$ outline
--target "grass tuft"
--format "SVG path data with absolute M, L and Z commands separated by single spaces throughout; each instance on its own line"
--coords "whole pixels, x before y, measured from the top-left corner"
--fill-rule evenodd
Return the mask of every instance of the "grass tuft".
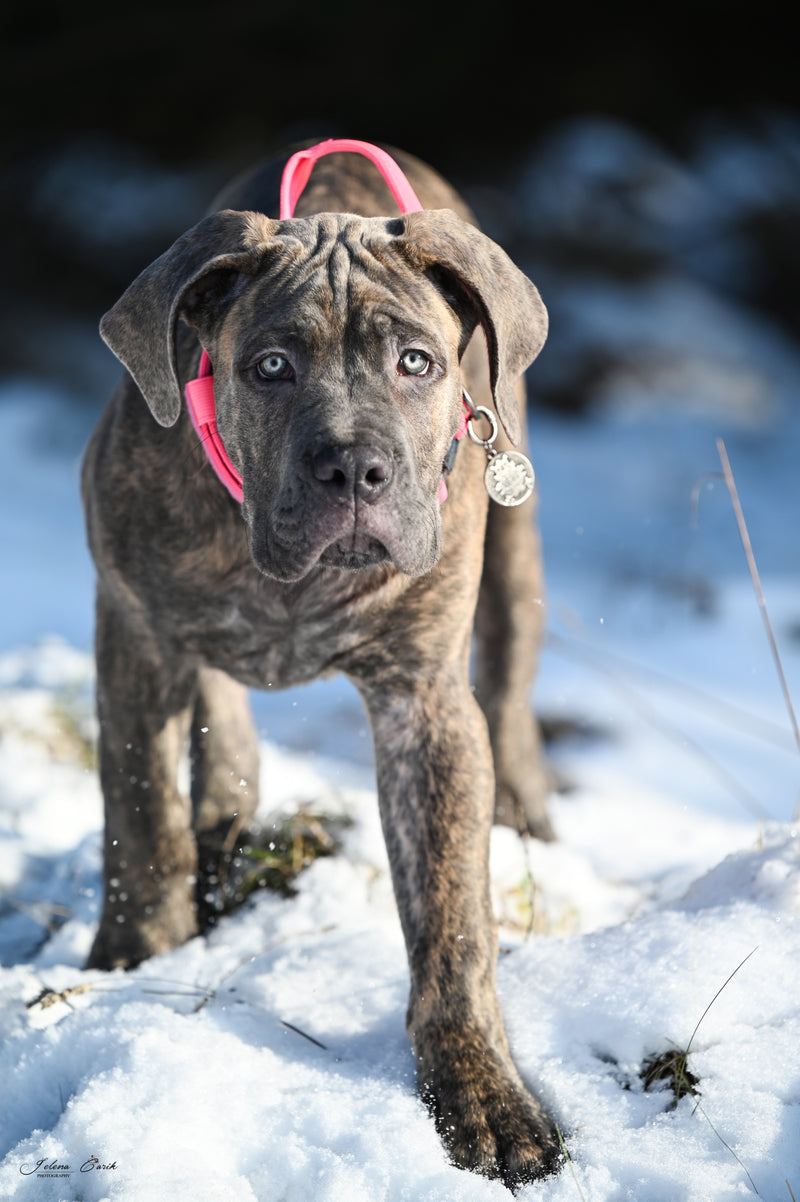
M 665 1084 L 673 1096 L 666 1110 L 674 1110 L 683 1096 L 701 1096 L 697 1088 L 700 1079 L 688 1069 L 687 1062 L 689 1048 L 685 1050 L 677 1049 L 670 1050 L 660 1055 L 655 1055 L 644 1061 L 640 1075 L 646 1091 Z
M 78 763 L 81 767 L 94 771 L 98 765 L 95 738 L 88 719 L 85 700 L 81 693 L 63 690 L 53 701 L 51 708 L 52 727 L 47 740 L 50 753 L 54 758 Z
M 268 889 L 288 897 L 296 893 L 294 883 L 298 875 L 317 859 L 334 854 L 340 850 L 341 844 L 336 832 L 348 823 L 340 817 L 335 818 L 320 812 L 315 813 L 309 808 L 301 807 L 297 812 L 265 832 L 259 842 L 245 845 L 242 850 L 241 880 L 237 890 L 237 900 L 243 900 L 259 889 Z

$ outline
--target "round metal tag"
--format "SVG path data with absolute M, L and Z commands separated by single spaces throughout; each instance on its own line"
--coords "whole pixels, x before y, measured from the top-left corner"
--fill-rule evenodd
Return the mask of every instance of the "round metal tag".
M 501 451 L 491 456 L 485 472 L 485 484 L 491 499 L 503 506 L 513 507 L 521 504 L 532 495 L 534 484 L 534 470 L 532 464 L 525 455 L 514 451 Z

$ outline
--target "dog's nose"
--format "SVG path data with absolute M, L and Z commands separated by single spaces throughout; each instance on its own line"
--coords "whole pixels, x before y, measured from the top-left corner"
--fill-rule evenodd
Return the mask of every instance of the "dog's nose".
M 368 502 L 375 501 L 386 489 L 392 480 L 393 468 L 390 456 L 378 447 L 368 445 L 360 446 L 327 447 L 312 456 L 311 465 L 313 476 L 338 500 L 347 501 L 353 496 Z

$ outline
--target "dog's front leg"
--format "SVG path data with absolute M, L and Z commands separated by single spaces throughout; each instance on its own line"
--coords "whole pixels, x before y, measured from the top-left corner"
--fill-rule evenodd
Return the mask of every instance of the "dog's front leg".
M 407 1024 L 416 1059 L 420 1092 L 430 1107 L 454 1163 L 515 1184 L 549 1171 L 558 1155 L 552 1122 L 522 1084 L 509 1052 L 495 988 L 496 932 L 489 892 L 488 854 L 495 788 L 486 723 L 466 681 L 422 683 L 417 679 L 405 692 L 363 688 L 375 736 L 381 814 L 410 965 L 411 991 Z
M 105 806 L 104 872 L 104 900 L 100 924 L 88 964 L 97 968 L 130 967 L 150 956 L 175 948 L 196 932 L 196 916 L 194 899 L 197 853 L 191 826 L 191 802 L 177 787 L 178 763 L 188 737 L 195 687 L 195 673 L 164 662 L 146 637 L 138 636 L 101 600 L 98 604 L 96 644 L 100 774 Z

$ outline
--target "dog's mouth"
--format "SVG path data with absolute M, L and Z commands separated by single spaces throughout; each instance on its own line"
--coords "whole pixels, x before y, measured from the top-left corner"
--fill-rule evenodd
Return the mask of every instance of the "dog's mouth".
M 441 533 L 437 507 L 418 505 L 399 511 L 393 506 L 357 506 L 315 507 L 307 506 L 280 508 L 277 513 L 250 514 L 245 506 L 250 535 L 251 554 L 255 564 L 265 575 L 287 583 L 300 581 L 317 566 L 353 571 L 362 571 L 381 564 L 392 563 L 405 575 L 416 577 L 426 574 L 435 566 L 441 552 Z
M 357 533 L 350 539 L 340 539 L 329 545 L 319 557 L 318 562 L 321 566 L 357 571 L 382 563 L 391 561 L 391 556 L 385 545 L 379 539 L 366 535 Z

